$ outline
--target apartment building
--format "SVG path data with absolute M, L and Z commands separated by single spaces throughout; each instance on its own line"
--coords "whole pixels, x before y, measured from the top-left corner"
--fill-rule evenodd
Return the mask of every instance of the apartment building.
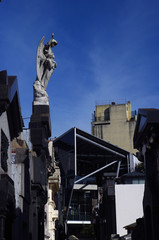
M 123 104 L 115 104 L 117 103 L 113 102 L 110 104 L 101 105 L 97 105 L 95 106 L 95 110 L 93 114 L 93 118 L 91 124 L 91 134 L 121 148 L 125 149 L 127 151 L 135 154 L 136 153 L 136 149 L 134 149 L 133 145 L 133 141 L 134 131 L 136 124 L 136 111 L 132 112 L 131 111 L 131 104 L 129 100 L 127 103 Z

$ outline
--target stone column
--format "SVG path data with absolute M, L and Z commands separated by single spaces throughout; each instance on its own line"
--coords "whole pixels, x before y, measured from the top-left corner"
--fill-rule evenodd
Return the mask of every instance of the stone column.
M 33 215 L 34 221 L 33 223 L 35 227 L 34 230 L 31 225 L 30 228 L 32 231 L 37 232 L 37 234 L 34 239 L 35 240 L 43 240 L 44 238 L 44 207 L 47 201 L 47 196 L 48 174 L 48 163 L 50 158 L 48 148 L 48 139 L 51 135 L 50 119 L 49 106 L 45 105 L 37 105 L 33 106 L 33 113 L 31 117 L 31 120 L 29 125 L 30 129 L 31 140 L 32 144 L 32 148 L 34 152 L 34 156 L 32 156 L 32 162 L 31 166 L 32 170 L 32 175 L 31 177 L 32 181 L 31 186 L 32 196 L 34 196 L 34 198 L 32 198 L 32 206 L 34 213 L 36 208 L 36 215 L 37 216 Z M 34 234 L 35 236 L 35 233 L 31 233 Z

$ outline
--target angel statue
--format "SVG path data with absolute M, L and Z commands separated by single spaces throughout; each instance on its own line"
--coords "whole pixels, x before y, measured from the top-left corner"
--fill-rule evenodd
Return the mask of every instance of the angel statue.
M 37 72 L 37 76 L 36 81 L 35 81 L 33 86 L 34 90 L 34 104 L 37 105 L 49 105 L 49 101 L 47 92 L 46 91 L 47 86 L 51 76 L 53 72 L 56 67 L 56 63 L 54 60 L 55 57 L 53 53 L 51 48 L 52 48 L 57 45 L 57 41 L 54 38 L 54 34 L 52 34 L 52 36 L 49 42 L 44 46 L 43 42 L 44 40 L 44 36 L 41 40 L 38 47 L 37 52 L 37 67 L 36 65 Z

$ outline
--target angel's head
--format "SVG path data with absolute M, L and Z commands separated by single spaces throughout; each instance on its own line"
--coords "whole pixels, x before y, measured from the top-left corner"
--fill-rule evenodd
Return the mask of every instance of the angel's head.
M 54 33 L 52 33 L 52 36 L 49 42 L 49 44 L 52 48 L 53 47 L 57 45 L 57 42 L 54 38 Z
M 52 39 L 50 46 L 53 47 L 57 45 L 57 41 L 54 39 Z

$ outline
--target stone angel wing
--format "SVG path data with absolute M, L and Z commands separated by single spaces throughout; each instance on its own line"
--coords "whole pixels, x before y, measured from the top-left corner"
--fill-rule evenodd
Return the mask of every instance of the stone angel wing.
M 36 65 L 37 71 L 37 80 L 41 81 L 40 82 L 42 81 L 42 77 L 44 70 L 44 63 L 46 59 L 46 57 L 43 52 L 44 48 L 44 43 L 43 45 L 44 39 L 44 37 L 43 37 L 40 42 L 37 50 L 37 61 Z

